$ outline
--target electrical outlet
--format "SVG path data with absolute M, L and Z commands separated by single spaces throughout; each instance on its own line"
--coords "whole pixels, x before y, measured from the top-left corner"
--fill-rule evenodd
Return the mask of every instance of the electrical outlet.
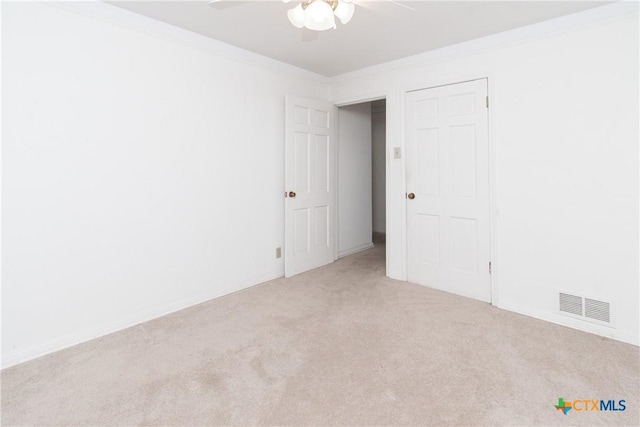
M 277 258 L 281 258 L 282 254 L 281 253 L 281 247 L 277 247 L 275 251 L 276 257 Z

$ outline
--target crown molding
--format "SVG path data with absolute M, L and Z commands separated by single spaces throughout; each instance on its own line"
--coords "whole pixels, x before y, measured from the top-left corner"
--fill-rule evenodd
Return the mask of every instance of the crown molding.
M 409 67 L 444 61 L 460 57 L 481 53 L 488 50 L 501 48 L 568 31 L 576 30 L 596 24 L 627 17 L 638 13 L 640 6 L 636 0 L 626 0 L 526 26 L 407 57 L 331 77 L 327 77 L 217 40 L 96 0 L 76 0 L 70 1 L 48 0 L 47 3 L 87 15 L 164 39 L 184 44 L 233 61 L 254 66 L 289 77 L 293 77 L 316 84 L 331 86 L 345 84 L 356 79 Z
M 139 14 L 96 0 L 76 0 L 70 1 L 48 0 L 49 4 L 89 16 L 163 39 L 184 44 L 229 60 L 258 67 L 265 70 L 323 85 L 328 85 L 328 77 L 231 45 Z
M 623 0 L 615 3 L 560 17 L 491 35 L 430 51 L 391 61 L 335 76 L 329 78 L 329 82 L 332 86 L 346 84 L 354 80 L 378 74 L 395 71 L 401 69 L 435 63 L 480 53 L 491 50 L 528 42 L 537 39 L 549 37 L 565 32 L 578 30 L 590 26 L 621 19 L 638 14 L 640 6 L 636 0 Z

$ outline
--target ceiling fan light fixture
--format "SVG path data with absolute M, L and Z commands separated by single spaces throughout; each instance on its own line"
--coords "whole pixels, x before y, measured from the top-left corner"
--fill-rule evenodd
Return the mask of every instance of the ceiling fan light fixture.
M 312 30 L 321 31 L 336 27 L 335 22 L 334 12 L 331 6 L 325 0 L 313 0 L 304 10 L 304 26 Z
M 350 1 L 340 0 L 337 5 L 334 11 L 335 16 L 338 17 L 342 24 L 346 24 L 350 21 L 354 14 L 355 9 L 355 5 Z
M 290 22 L 297 28 L 303 28 L 305 25 L 305 12 L 301 3 L 299 5 L 293 8 L 288 10 L 287 15 Z
M 297 28 L 301 28 L 305 27 L 312 30 L 321 31 L 336 28 L 336 16 L 342 24 L 347 24 L 354 15 L 355 5 L 352 0 L 303 0 L 297 6 L 287 11 L 287 15 L 290 22 Z M 283 2 L 288 3 L 292 0 L 282 0 Z

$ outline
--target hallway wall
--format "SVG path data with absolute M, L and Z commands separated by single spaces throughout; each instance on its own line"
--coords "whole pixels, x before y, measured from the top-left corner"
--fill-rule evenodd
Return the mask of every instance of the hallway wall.
M 386 147 L 386 99 L 371 102 L 372 108 L 371 119 L 372 131 L 372 211 L 373 233 L 384 234 L 386 231 Z
M 363 103 L 338 108 L 339 145 L 338 150 L 338 201 L 339 257 L 345 256 L 372 246 L 372 195 L 371 172 L 371 136 L 372 132 L 371 121 L 371 103 Z

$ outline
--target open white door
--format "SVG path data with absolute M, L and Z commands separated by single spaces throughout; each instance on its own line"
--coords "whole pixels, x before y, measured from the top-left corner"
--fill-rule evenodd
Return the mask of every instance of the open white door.
M 409 281 L 484 301 L 491 302 L 490 269 L 490 217 L 487 91 L 487 80 L 483 79 L 407 93 L 406 101 L 407 201 L 407 275 Z
M 285 141 L 285 276 L 288 277 L 333 262 L 335 258 L 336 202 L 336 189 L 335 174 L 336 168 L 335 107 L 327 103 L 290 96 L 286 96 Z

